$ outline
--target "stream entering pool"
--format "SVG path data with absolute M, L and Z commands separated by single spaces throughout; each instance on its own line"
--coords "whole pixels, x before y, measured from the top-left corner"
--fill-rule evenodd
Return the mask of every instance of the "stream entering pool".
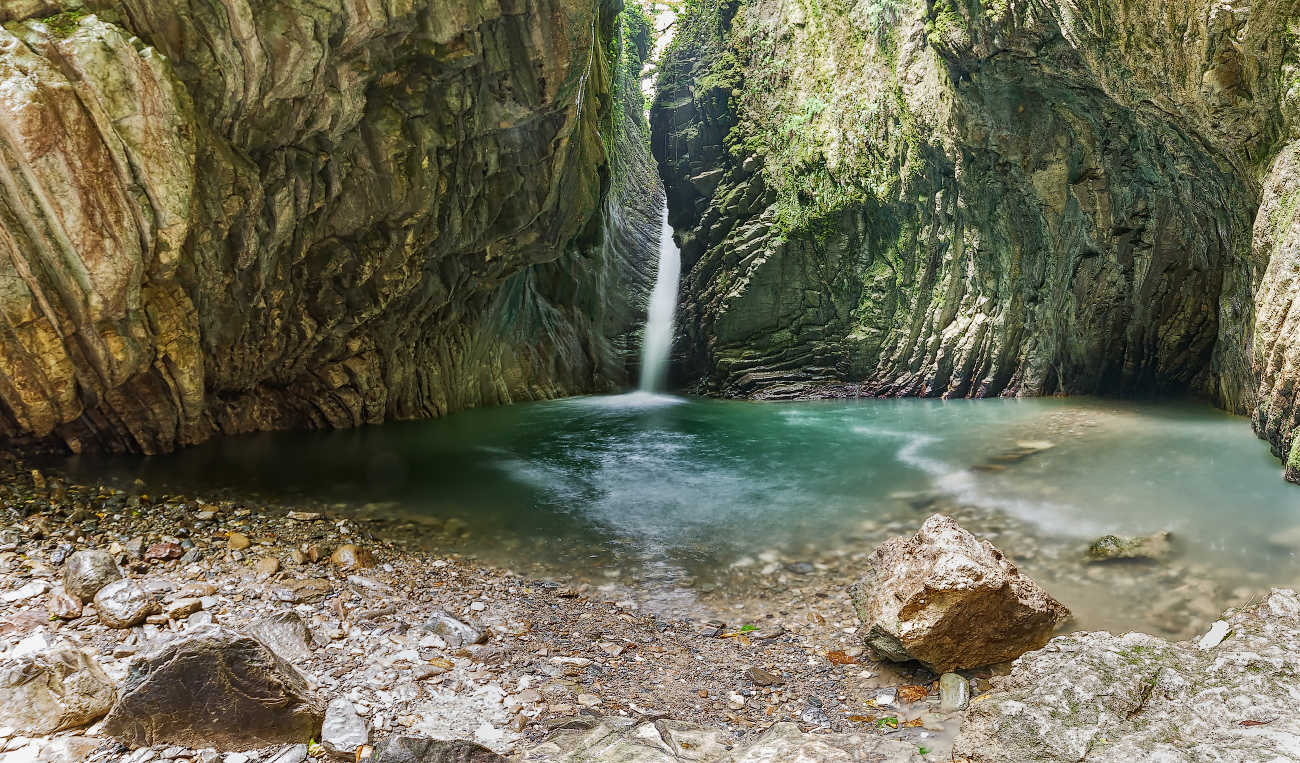
M 867 400 L 775 404 L 686 399 L 640 392 L 473 410 L 440 419 L 329 432 L 236 436 L 152 459 L 79 455 L 61 465 L 77 481 L 123 486 L 140 477 L 151 493 L 216 494 L 329 508 L 372 519 L 372 532 L 395 542 L 467 554 L 603 598 L 631 601 L 670 614 L 730 613 L 743 619 L 815 608 L 818 593 L 840 598 L 880 540 L 913 531 L 932 513 L 947 513 L 998 547 L 1075 613 L 1075 629 L 1141 630 L 1174 639 L 1201 633 L 1221 611 L 1277 586 L 1300 584 L 1300 488 L 1284 482 L 1266 444 L 1252 436 L 1249 423 L 1199 403 L 1126 403 L 1077 399 L 953 401 Z M 1175 554 L 1161 561 L 1088 563 L 1084 550 L 1102 534 L 1141 535 L 1171 530 Z

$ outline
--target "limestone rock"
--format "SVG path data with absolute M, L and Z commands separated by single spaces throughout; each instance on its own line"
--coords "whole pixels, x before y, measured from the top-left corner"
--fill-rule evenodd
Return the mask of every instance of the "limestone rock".
M 369 551 L 352 544 L 345 544 L 334 550 L 330 557 L 331 563 L 343 569 L 356 569 L 374 567 L 374 560 Z
M 101 588 L 94 598 L 95 607 L 101 622 L 108 627 L 117 629 L 128 628 L 141 623 L 150 615 L 162 612 L 159 603 L 134 581 L 129 579 L 120 579 Z
M 271 615 L 252 622 L 245 628 L 246 632 L 253 636 L 287 662 L 295 662 L 309 658 L 311 654 L 312 635 L 310 629 L 296 612 L 291 610 Z
M 320 742 L 331 754 L 355 761 L 355 750 L 369 742 L 369 729 L 366 721 L 357 714 L 351 702 L 344 698 L 338 698 L 331 701 L 326 709 L 321 733 Z
M 1008 661 L 1048 642 L 1054 629 L 1070 617 L 1070 611 L 1037 586 L 987 541 L 979 541 L 950 518 L 934 514 L 912 538 L 893 538 L 881 544 L 867 563 L 866 573 L 850 590 L 859 617 L 864 622 L 864 642 L 889 659 L 900 661 L 915 659 L 939 674 Z
M 1118 0 L 1020 3 L 890 2 L 851 3 L 822 11 L 812 24 L 800 4 L 757 0 L 681 16 L 674 45 L 665 55 L 651 117 L 652 138 L 683 260 L 678 371 L 698 389 L 718 395 L 779 398 L 865 395 L 959 397 L 1199 390 L 1232 412 L 1254 412 L 1255 427 L 1299 481 L 1300 363 L 1300 220 L 1293 192 L 1300 177 L 1300 92 L 1292 88 L 1296 63 L 1285 42 L 1295 5 L 1179 0 L 1137 6 Z M 745 93 L 742 98 L 700 96 L 704 81 Z M 761 164 L 736 147 L 763 146 Z
M 376 746 L 371 760 L 375 763 L 506 763 L 506 759 L 487 748 L 472 742 L 462 740 L 446 741 L 420 737 L 394 735 L 389 737 Z
M 440 637 L 452 648 L 459 648 L 471 645 L 486 643 L 489 637 L 489 632 L 470 625 L 442 610 L 434 610 L 423 625 L 423 630 Z
M 64 563 L 64 589 L 66 593 L 79 599 L 83 602 L 90 602 L 104 586 L 123 577 L 111 555 L 102 550 L 83 550 L 72 554 Z
M 1088 556 L 1091 561 L 1100 561 L 1130 559 L 1146 559 L 1156 561 L 1168 560 L 1174 553 L 1172 533 L 1165 531 L 1150 536 L 1128 537 L 1108 535 L 1099 539 L 1088 548 Z
M 118 702 L 104 722 L 104 732 L 131 746 L 170 744 L 194 748 L 212 747 L 228 750 L 245 750 L 273 745 L 302 743 L 318 737 L 324 712 L 319 700 L 310 692 L 305 677 L 255 639 L 214 625 L 199 629 L 194 635 L 173 640 L 134 660 Z
M 642 97 L 636 77 L 645 46 L 618 44 L 620 2 L 414 0 L 391 4 L 271 4 L 226 0 L 199 9 L 186 0 L 104 0 L 83 6 L 22 0 L 0 4 L 0 122 L 8 127 L 0 143 L 7 166 L 22 179 L 0 191 L 0 237 L 17 258 L 2 265 L 10 288 L 0 300 L 15 330 L 0 338 L 4 377 L 0 439 L 83 449 L 155 453 L 222 434 L 264 429 L 339 427 L 438 415 L 476 405 L 616 389 L 627 384 L 657 231 L 657 184 L 644 145 Z
M 31 736 L 42 735 L 87 724 L 102 716 L 110 710 L 115 699 L 115 686 L 92 657 L 70 644 L 60 643 L 32 656 L 23 659 L 0 675 L 0 725 L 11 726 L 21 733 Z
M 1022 656 L 1008 676 L 994 678 L 992 692 L 972 703 L 954 752 L 976 763 L 1066 763 L 1085 759 L 1099 763 L 1140 763 L 1201 760 L 1268 763 L 1294 759 L 1300 746 L 1300 715 L 1295 712 L 1295 676 L 1300 673 L 1300 599 L 1294 591 L 1275 589 L 1259 603 L 1225 614 L 1228 637 L 1212 648 L 1203 649 L 1195 642 L 1172 643 L 1146 634 L 1075 633 L 1053 639 L 1045 648 Z
M 74 619 L 81 616 L 83 609 L 82 601 L 57 588 L 50 596 L 47 607 L 51 616 L 63 619 Z

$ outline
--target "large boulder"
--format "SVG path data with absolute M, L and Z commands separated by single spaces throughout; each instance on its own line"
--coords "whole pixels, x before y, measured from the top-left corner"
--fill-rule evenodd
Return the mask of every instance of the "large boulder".
M 67 643 L 61 643 L 20 661 L 0 674 L 0 725 L 13 727 L 20 735 L 39 736 L 87 724 L 109 712 L 115 698 L 115 687 L 95 660 L 83 651 Z
M 194 635 L 168 642 L 133 661 L 119 700 L 104 722 L 104 732 L 133 747 L 170 744 L 193 748 L 211 747 L 238 751 L 275 745 L 304 743 L 319 736 L 324 709 L 298 671 L 255 638 L 216 626 L 200 628 Z
M 1008 661 L 1047 643 L 1056 627 L 1070 617 L 1070 611 L 1046 593 L 987 541 L 980 541 L 947 516 L 931 516 L 913 537 L 891 539 L 881 544 L 869 561 L 865 575 L 850 590 L 856 610 L 865 627 L 864 642 L 883 656 L 896 661 L 917 660 L 938 674 Z
M 1276 762 L 1300 760 L 1300 713 L 1296 712 L 1297 677 L 1300 673 L 1300 598 L 1292 590 L 1274 590 L 1256 605 L 1228 612 L 1204 639 L 1175 644 L 1146 634 L 1074 633 L 1054 639 L 1044 648 L 1021 657 L 1008 676 L 994 678 L 992 692 L 973 701 L 954 750 L 976 763 L 1072 763 L 1085 759 L 1091 763 L 1183 763 L 1193 761 Z
M 104 550 L 83 550 L 73 554 L 66 560 L 64 568 L 64 589 L 66 593 L 79 599 L 83 602 L 90 602 L 102 588 L 122 577 L 112 556 Z

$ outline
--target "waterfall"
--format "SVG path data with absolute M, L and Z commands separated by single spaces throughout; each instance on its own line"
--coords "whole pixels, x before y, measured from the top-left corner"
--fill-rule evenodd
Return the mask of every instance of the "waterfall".
M 667 366 L 672 343 L 680 272 L 680 253 L 673 240 L 673 231 L 667 220 L 667 210 L 665 205 L 661 228 L 657 277 L 649 300 L 647 318 L 642 346 L 642 366 L 640 389 L 644 392 L 655 392 L 662 389 L 666 382 Z

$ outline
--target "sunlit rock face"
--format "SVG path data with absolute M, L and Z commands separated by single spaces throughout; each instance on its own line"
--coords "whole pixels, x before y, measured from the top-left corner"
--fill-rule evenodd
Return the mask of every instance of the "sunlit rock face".
M 1244 414 L 1259 406 L 1259 428 L 1285 456 L 1296 414 L 1289 305 L 1296 291 L 1293 219 L 1296 73 L 1294 31 L 1300 21 L 1296 2 L 1037 2 L 753 0 L 688 13 L 663 72 L 650 123 L 687 274 L 679 373 L 706 392 L 739 396 L 870 394 L 935 396 L 1196 393 Z
M 441 414 L 467 406 L 611 389 L 625 384 L 656 234 L 654 179 L 649 169 L 636 76 L 649 36 L 613 3 L 596 0 L 412 0 L 330 3 L 158 0 L 95 0 L 73 11 L 43 0 L 0 5 L 0 248 L 0 305 L 6 325 L 0 344 L 0 433 L 11 442 L 152 453 L 226 433 L 301 426 L 345 426 Z

